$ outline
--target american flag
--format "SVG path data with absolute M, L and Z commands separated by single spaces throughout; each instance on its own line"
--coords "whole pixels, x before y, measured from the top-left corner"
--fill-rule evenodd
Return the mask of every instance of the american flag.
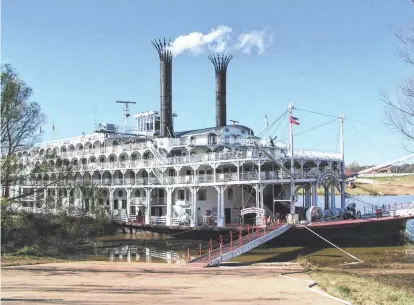
M 291 116 L 289 118 L 290 124 L 300 125 L 299 120 L 298 118 Z

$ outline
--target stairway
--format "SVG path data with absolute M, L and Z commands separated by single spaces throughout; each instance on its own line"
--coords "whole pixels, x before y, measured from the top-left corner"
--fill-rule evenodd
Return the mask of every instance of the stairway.
M 154 166 L 165 165 L 165 156 L 162 155 L 158 149 L 149 145 L 149 148 L 152 153 L 154 156 L 155 157 L 154 160 L 158 160 L 154 163 Z M 164 184 L 163 173 L 159 168 L 155 167 L 154 167 L 151 169 L 154 174 L 158 180 L 159 180 L 160 184 Z
M 149 148 L 152 153 L 158 160 L 161 165 L 165 165 L 165 160 L 166 162 L 165 157 L 167 156 L 163 156 L 160 151 L 156 148 L 150 145 Z
M 270 240 L 281 235 L 290 229 L 291 225 L 286 224 L 282 225 L 274 224 L 272 226 L 255 231 L 236 240 L 228 244 L 222 246 L 214 250 L 210 250 L 209 253 L 188 262 L 189 266 L 205 267 L 218 266 L 222 262 L 228 261 L 264 244 Z
M 159 181 L 161 185 L 162 183 L 163 185 L 163 174 L 161 170 L 157 168 L 153 168 L 151 169 L 154 174 Z

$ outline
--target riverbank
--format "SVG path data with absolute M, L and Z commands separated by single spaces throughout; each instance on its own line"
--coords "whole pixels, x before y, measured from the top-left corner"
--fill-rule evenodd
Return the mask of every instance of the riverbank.
M 401 176 L 397 177 L 393 177 L 371 178 L 360 178 L 368 182 L 373 182 L 371 183 L 359 183 L 358 180 L 356 181 L 357 187 L 353 188 L 347 187 L 347 193 L 354 196 L 385 195 L 397 196 L 408 195 L 414 195 L 414 176 Z M 317 193 L 319 195 L 324 195 L 324 188 L 318 188 Z M 303 195 L 303 190 L 298 191 L 298 195 Z M 337 190 L 335 195 L 341 195 Z
M 352 304 L 373 305 L 383 304 L 402 305 L 414 304 L 414 295 L 413 291 L 414 283 L 414 269 L 411 263 L 404 265 L 394 265 L 382 266 L 379 268 L 366 268 L 360 267 L 354 270 L 343 270 L 335 268 L 315 269 L 311 269 L 310 274 L 315 281 L 326 291 L 332 295 L 352 302 Z
M 347 188 L 347 192 L 353 195 L 373 195 L 377 194 L 390 195 L 410 195 L 414 194 L 414 176 L 396 176 L 398 177 L 364 178 L 360 178 L 368 182 L 372 182 L 372 184 L 368 183 L 358 183 L 358 179 L 356 184 L 360 187 L 352 188 Z

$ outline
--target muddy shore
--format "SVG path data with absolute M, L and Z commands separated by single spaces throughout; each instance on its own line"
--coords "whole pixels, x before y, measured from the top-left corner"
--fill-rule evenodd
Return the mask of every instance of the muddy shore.
M 303 269 L 299 266 L 281 267 L 250 266 L 233 268 L 228 267 L 216 268 L 190 268 L 183 265 L 151 264 L 140 263 L 128 264 L 122 264 L 102 262 L 68 262 L 37 265 L 2 267 L 2 304 L 27 304 L 31 303 L 42 304 L 151 304 L 224 304 L 233 305 L 246 303 L 253 304 L 317 304 L 321 305 L 338 304 L 337 302 L 316 293 L 308 290 L 306 282 L 287 279 L 279 276 L 281 272 L 298 271 Z M 310 280 L 310 276 L 306 274 L 295 274 L 295 278 L 306 280 Z

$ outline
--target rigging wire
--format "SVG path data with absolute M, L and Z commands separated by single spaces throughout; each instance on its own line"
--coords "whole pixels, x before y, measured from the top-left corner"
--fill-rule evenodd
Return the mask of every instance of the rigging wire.
M 265 132 L 270 130 L 283 116 L 287 114 L 288 111 L 287 110 L 283 113 L 274 121 L 261 132 L 258 136 L 260 137 L 265 134 Z
M 279 123 L 279 125 L 273 130 L 271 134 L 271 135 L 273 139 L 273 135 L 274 136 L 276 132 L 284 121 L 285 120 L 281 120 Z M 286 112 L 283 118 L 287 117 L 287 112 Z
M 333 122 L 337 120 L 339 118 L 335 118 L 335 119 L 329 121 L 322 124 L 318 125 L 314 127 L 299 133 L 293 135 L 295 136 L 295 137 L 299 135 L 303 134 L 316 129 L 320 127 L 322 127 Z
M 328 114 L 312 111 L 299 108 L 293 108 L 296 110 L 309 113 L 316 114 L 329 117 L 333 117 L 339 119 L 340 117 L 341 116 L 337 116 L 329 114 Z
M 286 137 L 287 132 L 288 122 L 286 122 L 285 129 L 283 133 L 283 140 L 282 141 L 289 139 Z
M 371 125 L 351 117 L 347 117 L 347 121 L 354 121 L 352 122 L 357 123 L 371 128 L 377 130 L 380 128 L 381 129 L 384 131 L 385 131 L 387 130 L 382 127 L 383 126 L 379 127 L 380 126 L 375 127 Z
M 365 141 L 365 143 L 367 143 L 369 147 L 374 150 L 378 157 L 383 158 L 381 159 L 386 159 L 377 149 L 373 149 L 375 147 L 368 138 L 369 137 L 366 137 L 364 133 L 362 133 L 356 128 L 354 124 L 353 125 L 352 123 L 348 125 L 350 126 L 355 130 L 358 135 L 362 135 Z

